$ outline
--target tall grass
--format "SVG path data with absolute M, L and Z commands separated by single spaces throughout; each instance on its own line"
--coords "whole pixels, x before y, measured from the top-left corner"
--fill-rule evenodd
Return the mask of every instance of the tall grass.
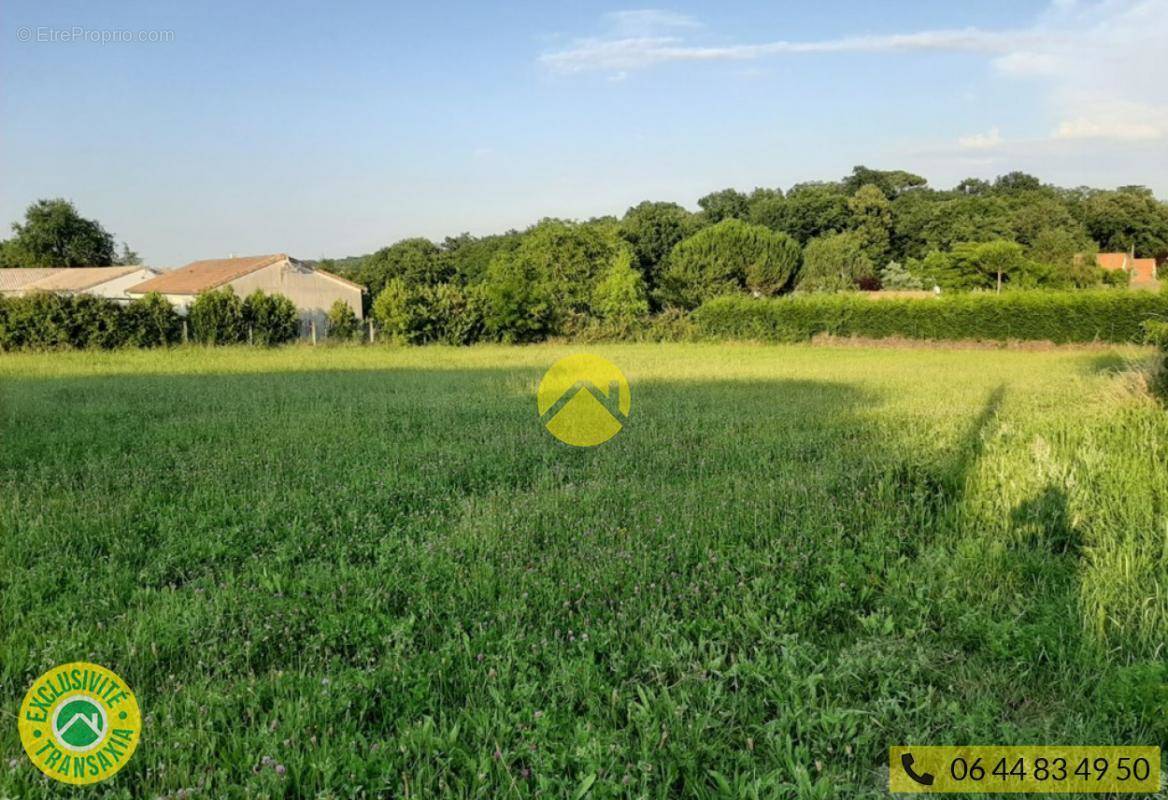
M 135 688 L 147 719 L 143 742 L 128 768 L 88 796 L 239 797 L 885 797 L 887 746 L 897 743 L 1163 743 L 1168 740 L 1163 643 L 1168 626 L 1168 416 L 1123 376 L 1147 351 L 1036 352 L 688 345 L 614 345 L 593 349 L 624 368 L 634 392 L 628 427 L 602 448 L 576 451 L 540 429 L 533 396 L 542 371 L 571 347 L 236 349 L 0 356 L 0 693 L 14 708 L 36 674 L 57 663 L 87 658 L 113 668 Z M 0 797 L 64 796 L 23 759 L 12 720 L 0 726 Z

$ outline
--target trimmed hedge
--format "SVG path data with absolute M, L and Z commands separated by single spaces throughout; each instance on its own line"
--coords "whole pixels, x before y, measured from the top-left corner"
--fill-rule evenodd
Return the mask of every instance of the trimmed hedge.
M 927 299 L 875 300 L 855 295 L 799 295 L 770 299 L 729 296 L 708 301 L 693 313 L 700 334 L 714 338 L 793 342 L 807 340 L 818 334 L 880 338 L 893 337 L 934 340 L 1047 340 L 1058 343 L 1102 341 L 1109 342 L 1140 342 L 1145 340 L 1144 321 L 1151 319 L 1168 319 L 1168 293 L 1104 290 L 1055 292 L 1049 291 L 956 294 Z
M 0 351 L 70 349 L 108 349 L 126 346 L 151 347 L 177 343 L 181 335 L 181 321 L 169 302 L 159 295 L 150 294 L 122 306 L 111 300 L 82 294 L 73 296 L 38 292 L 15 298 L 0 298 Z
M 241 300 L 230 286 L 201 292 L 188 310 L 194 341 L 209 345 L 224 345 L 248 342 L 261 346 L 271 346 L 296 340 L 299 333 L 299 315 L 293 302 L 281 294 L 267 294 L 258 289 Z
M 1157 346 L 1161 352 L 1159 363 L 1152 375 L 1152 390 L 1168 401 L 1168 321 L 1158 320 L 1150 320 L 1144 324 L 1147 341 Z

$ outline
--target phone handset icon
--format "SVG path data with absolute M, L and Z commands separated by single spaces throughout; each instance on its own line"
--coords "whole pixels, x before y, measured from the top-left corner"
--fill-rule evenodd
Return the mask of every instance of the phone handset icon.
M 934 783 L 935 777 L 933 774 L 926 772 L 919 775 L 912 767 L 915 758 L 909 753 L 904 753 L 901 757 L 901 762 L 905 772 L 910 779 L 921 785 L 930 786 Z

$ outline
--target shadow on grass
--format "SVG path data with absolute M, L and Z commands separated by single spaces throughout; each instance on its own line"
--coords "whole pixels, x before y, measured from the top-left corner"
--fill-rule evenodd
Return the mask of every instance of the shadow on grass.
M 1115 352 L 1105 352 L 1091 356 L 1086 362 L 1086 373 L 1095 375 L 1104 374 L 1116 374 L 1131 368 L 1130 360 Z

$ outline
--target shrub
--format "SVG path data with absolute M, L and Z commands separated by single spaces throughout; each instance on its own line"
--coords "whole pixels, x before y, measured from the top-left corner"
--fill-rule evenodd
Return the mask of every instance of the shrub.
M 335 341 L 349 341 L 359 338 L 361 333 L 360 321 L 355 312 L 344 300 L 336 300 L 327 312 L 328 338 Z
M 1143 323 L 1147 341 L 1157 346 L 1161 352 L 1161 356 L 1152 375 L 1152 388 L 1155 393 L 1168 401 L 1168 321 L 1152 320 Z M 1168 290 L 1161 293 L 1168 297 Z
M 1146 337 L 1141 323 L 1152 316 L 1168 317 L 1168 295 L 1144 292 L 1086 291 L 953 294 L 937 298 L 873 300 L 860 296 L 800 296 L 767 300 L 739 297 L 718 298 L 703 305 L 694 314 L 695 323 L 703 336 L 774 341 L 803 341 L 822 333 L 841 336 L 888 337 L 940 340 L 1047 340 L 1055 342 L 1140 342 Z
M 4 349 L 55 349 L 86 346 L 77 340 L 77 328 L 72 319 L 72 298 L 46 292 L 36 292 L 8 300 L 6 315 L 6 339 L 3 344 Z
M 241 323 L 246 339 L 259 346 L 271 346 L 295 340 L 299 334 L 299 313 L 291 300 L 281 294 L 267 294 L 260 290 L 257 290 L 244 299 L 240 307 Z
M 667 265 L 660 277 L 659 295 L 663 303 L 689 309 L 717 296 L 737 292 L 747 288 L 761 295 L 775 294 L 785 289 L 799 265 L 800 252 L 796 243 L 787 235 L 735 219 L 727 219 L 702 230 L 677 244 L 669 255 Z
M 398 278 L 390 281 L 374 302 L 373 313 L 383 331 L 395 341 L 410 344 L 422 344 L 436 342 L 458 345 L 469 344 L 481 338 L 484 330 L 483 303 L 482 295 L 477 288 L 465 289 L 453 284 L 410 287 Z
M 922 290 L 924 286 L 921 280 L 899 263 L 891 260 L 880 273 L 880 282 L 883 289 L 895 291 L 914 290 Z
M 1102 281 L 1106 286 L 1121 287 L 1126 287 L 1130 285 L 1131 273 L 1125 270 L 1103 270 Z M 1168 281 L 1163 285 L 1168 287 Z
M 181 319 L 171 303 L 158 293 L 150 293 L 135 299 L 124 308 L 123 320 L 125 328 L 125 344 L 140 347 L 152 347 L 163 346 L 177 343 L 181 337 Z
M 1144 323 L 1144 328 L 1147 341 L 1168 353 L 1168 321 L 1150 320 Z
M 484 331 L 482 293 L 477 287 L 463 288 L 455 284 L 446 283 L 430 287 L 421 287 L 418 307 L 424 322 L 419 342 L 439 342 L 452 345 L 467 345 L 479 340 Z
M 372 306 L 372 313 L 381 330 L 393 340 L 409 342 L 413 331 L 417 324 L 415 319 L 418 315 L 414 294 L 402 278 L 391 278 L 377 295 Z
M 211 290 L 200 293 L 192 304 L 189 311 L 189 319 L 195 340 L 204 344 L 217 345 L 237 343 L 246 340 L 246 330 L 243 323 L 242 303 L 230 286 L 222 289 Z
M 126 339 L 123 321 L 124 310 L 113 301 L 85 294 L 60 297 L 66 315 L 69 345 L 79 349 L 111 349 L 123 345 Z

